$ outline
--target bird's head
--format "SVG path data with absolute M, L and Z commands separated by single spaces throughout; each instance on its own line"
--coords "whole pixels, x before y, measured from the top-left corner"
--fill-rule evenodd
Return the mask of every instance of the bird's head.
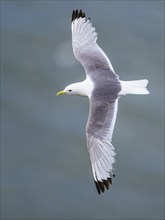
M 80 83 L 73 83 L 75 84 L 68 85 L 65 89 L 61 91 L 56 94 L 57 96 L 65 94 L 72 95 L 78 95 L 83 96 L 86 94 L 83 94 L 83 91 Z

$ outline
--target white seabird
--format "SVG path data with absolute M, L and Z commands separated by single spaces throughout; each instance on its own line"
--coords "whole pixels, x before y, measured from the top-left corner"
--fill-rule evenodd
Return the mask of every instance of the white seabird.
M 113 173 L 113 165 L 115 161 L 115 155 L 114 148 L 111 142 L 113 132 L 118 108 L 118 100 L 121 95 L 132 94 L 150 94 L 146 88 L 148 81 L 147 79 L 130 81 L 123 81 L 119 80 L 119 76 L 115 73 L 110 61 L 106 55 L 96 42 L 97 38 L 97 34 L 91 22 L 81 10 L 77 10 L 73 10 L 71 27 L 72 33 L 72 45 L 74 54 L 78 61 L 81 63 L 85 70 L 86 75 L 86 79 L 82 82 L 75 83 L 68 86 L 62 91 L 58 92 L 57 95 L 67 94 L 74 95 L 86 96 L 89 98 L 90 108 L 88 120 L 86 128 L 87 147 L 89 153 L 93 176 L 98 193 L 104 192 L 105 188 L 109 189 L 109 185 L 112 184 L 112 176 L 116 176 Z

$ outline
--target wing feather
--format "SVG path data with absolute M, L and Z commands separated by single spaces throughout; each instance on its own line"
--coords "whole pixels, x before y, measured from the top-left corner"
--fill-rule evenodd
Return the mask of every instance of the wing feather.
M 115 74 L 113 67 L 108 58 L 104 52 L 98 45 L 96 42 L 97 40 L 97 34 L 90 20 L 86 18 L 85 13 L 82 12 L 82 10 L 78 11 L 79 10 L 74 10 L 72 16 L 72 22 L 71 26 L 72 34 L 72 45 L 74 54 L 77 60 L 82 64 L 87 74 L 90 70 L 90 68 L 100 68 L 109 69 Z
M 113 176 L 113 165 L 115 162 L 115 158 L 113 157 L 117 154 L 115 154 L 113 145 L 111 143 L 112 136 L 116 118 L 118 103 L 118 99 L 116 99 L 116 101 L 112 103 L 108 103 L 108 105 L 104 103 L 99 102 L 96 100 L 91 100 L 90 103 L 90 110 L 86 131 L 87 129 L 87 140 L 88 152 L 89 152 L 92 169 L 93 176 L 96 186 L 98 193 L 104 192 L 104 185 L 107 189 L 109 188 L 109 184 L 112 184 L 112 181 L 111 176 Z
M 104 192 L 105 188 L 109 190 L 109 185 L 112 184 L 113 166 L 115 161 L 114 157 L 115 155 L 114 148 L 111 142 L 113 131 L 116 119 L 118 99 L 118 93 L 121 89 L 118 77 L 115 73 L 110 61 L 102 49 L 98 46 L 97 42 L 97 34 L 90 20 L 91 19 L 87 19 L 85 13 L 80 10 L 73 10 L 72 17 L 72 22 L 71 26 L 72 34 L 72 45 L 74 54 L 76 58 L 83 66 L 87 75 L 94 81 L 94 88 L 90 97 L 90 111 L 89 115 L 86 129 L 88 152 L 89 152 L 92 169 L 93 176 L 94 180 L 98 193 Z

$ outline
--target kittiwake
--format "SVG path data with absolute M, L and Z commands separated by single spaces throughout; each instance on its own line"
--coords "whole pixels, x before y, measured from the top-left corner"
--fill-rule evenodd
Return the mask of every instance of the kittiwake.
M 57 95 L 67 94 L 74 95 L 86 96 L 89 98 L 90 108 L 86 129 L 87 147 L 89 153 L 93 176 L 97 191 L 99 194 L 104 192 L 112 183 L 112 177 L 115 176 L 113 166 L 115 159 L 115 153 L 114 148 L 111 142 L 113 132 L 118 108 L 118 100 L 121 95 L 132 94 L 149 94 L 149 93 L 146 87 L 148 83 L 148 79 L 129 81 L 123 81 L 119 80 L 119 77 L 115 72 L 110 61 L 102 49 L 97 45 L 97 34 L 89 18 L 87 18 L 84 11 L 75 9 L 72 13 L 71 25 L 72 37 L 72 45 L 74 54 L 76 58 L 83 66 L 86 74 L 86 78 L 84 81 L 68 85 L 64 90 L 57 93 Z

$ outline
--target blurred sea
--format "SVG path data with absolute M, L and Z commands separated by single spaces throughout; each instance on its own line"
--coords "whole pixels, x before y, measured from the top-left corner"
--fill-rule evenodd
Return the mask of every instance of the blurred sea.
M 164 1 L 17 1 L 1 1 L 1 219 L 98 219 L 164 219 L 164 13 Z M 88 115 L 88 102 L 87 98 L 65 96 L 56 98 L 56 93 L 70 83 L 83 80 L 85 77 L 83 68 L 73 56 L 71 43 L 70 19 L 72 10 L 81 7 L 91 19 L 98 33 L 98 43 L 109 57 L 116 72 L 122 80 L 130 80 L 147 78 L 149 82 L 148 88 L 151 94 L 147 96 L 127 96 L 120 99 L 117 120 L 113 137 L 113 143 L 117 153 L 115 166 L 116 178 L 114 178 L 112 187 L 101 196 L 97 194 L 94 184 L 86 145 L 85 128 Z

